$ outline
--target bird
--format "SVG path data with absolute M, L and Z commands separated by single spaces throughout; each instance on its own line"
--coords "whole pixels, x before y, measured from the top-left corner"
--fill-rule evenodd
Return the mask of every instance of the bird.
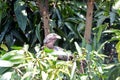
M 44 41 L 43 41 L 45 46 L 51 49 L 55 48 L 54 47 L 54 45 L 57 39 L 61 39 L 61 37 L 55 33 L 51 33 L 49 34 L 45 37 Z
M 57 55 L 58 56 L 58 60 L 64 60 L 65 61 L 74 59 L 73 58 L 73 54 L 72 56 L 71 52 L 66 51 L 62 48 L 58 46 L 55 46 L 55 42 L 59 39 L 61 39 L 61 35 L 60 37 L 59 35 L 55 33 L 51 33 L 49 34 L 45 37 L 44 42 L 43 40 L 44 46 L 45 46 L 50 49 L 53 49 L 53 52 L 50 54 Z

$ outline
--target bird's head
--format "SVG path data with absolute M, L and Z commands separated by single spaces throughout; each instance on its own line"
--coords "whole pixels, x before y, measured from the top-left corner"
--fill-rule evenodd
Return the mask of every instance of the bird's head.
M 57 39 L 61 39 L 61 37 L 55 33 L 51 33 L 47 35 L 44 40 L 44 45 L 51 49 L 55 48 L 54 47 L 54 43 L 55 43 Z

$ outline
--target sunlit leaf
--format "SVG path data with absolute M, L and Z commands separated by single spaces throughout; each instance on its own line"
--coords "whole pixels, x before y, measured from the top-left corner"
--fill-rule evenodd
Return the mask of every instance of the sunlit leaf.
M 118 59 L 120 63 L 120 41 L 119 41 L 116 46 L 116 50 L 118 54 Z
M 1 44 L 0 46 L 3 50 L 8 51 L 8 47 L 4 44 Z
M 0 80 L 11 80 L 12 74 L 12 72 L 8 72 L 4 73 L 1 77 Z
M 19 50 L 23 48 L 21 46 L 17 46 L 13 45 L 15 46 L 10 47 L 15 50 Z
M 50 49 L 46 47 L 44 47 L 44 51 L 47 53 L 49 53 L 53 52 L 53 49 Z
M 75 71 L 77 66 L 76 63 L 77 62 L 74 62 L 72 68 L 71 77 L 70 75 L 70 80 L 72 80 L 72 79 L 74 76 Z
M 6 60 L 8 60 L 12 57 L 16 55 L 17 50 L 12 50 L 14 51 L 11 51 L 5 54 L 1 57 L 1 59 Z
M 41 75 L 42 73 L 42 80 L 47 80 L 48 74 L 43 71 L 42 71 Z
M 77 42 L 75 42 L 75 46 L 78 53 L 81 58 L 82 56 L 82 51 L 80 47 Z
M 22 76 L 21 80 L 30 79 L 32 75 L 32 72 L 27 72 Z
M 9 61 L 4 60 L 0 60 L 0 67 L 12 67 L 13 65 L 13 63 Z

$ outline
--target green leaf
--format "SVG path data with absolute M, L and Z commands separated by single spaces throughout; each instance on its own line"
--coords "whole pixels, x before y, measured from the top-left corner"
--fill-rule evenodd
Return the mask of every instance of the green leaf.
M 120 40 L 116 45 L 116 50 L 118 54 L 118 59 L 120 63 Z
M 18 50 L 14 50 L 12 51 L 11 51 L 5 54 L 0 58 L 4 60 L 8 60 L 12 57 L 15 56 L 15 55 Z
M 100 16 L 100 17 L 97 22 L 97 26 L 100 26 L 106 18 L 109 18 L 105 16 Z
M 115 12 L 110 12 L 110 23 L 112 24 L 115 20 L 116 15 Z
M 120 75 L 119 72 L 120 74 L 120 64 L 119 64 L 117 65 L 116 65 L 112 68 L 110 69 L 108 79 L 106 80 L 117 80 L 116 77 L 117 79 Z
M 12 68 L 10 67 L 0 67 L 0 75 L 2 75 L 6 72 L 7 72 Z
M 97 36 L 97 43 L 99 43 L 101 36 L 103 28 L 103 26 L 99 26 Z
M 0 47 L 1 48 L 6 51 L 8 51 L 8 47 L 4 44 L 1 44 Z
M 88 51 L 88 53 L 92 51 L 92 46 L 90 44 L 86 44 L 86 48 Z
M 27 22 L 27 13 L 25 7 L 25 3 L 21 0 L 17 0 L 14 5 L 14 11 L 19 25 L 20 28 L 24 33 L 26 28 Z
M 0 10 L 0 23 L 1 25 L 2 15 L 2 10 Z M 1 5 L 1 4 L 0 3 L 0 5 Z
M 23 48 L 21 46 L 17 46 L 13 45 L 15 46 L 10 47 L 15 50 L 19 50 Z
M 9 61 L 4 60 L 0 60 L 0 67 L 12 67 L 13 65 L 13 63 Z
M 71 30 L 76 36 L 77 34 L 76 33 L 75 26 L 74 26 L 69 22 L 65 22 L 65 24 L 69 30 Z
M 0 43 L 1 43 L 9 27 L 10 23 L 10 21 L 8 21 L 4 28 L 2 33 L 0 35 Z
M 40 43 L 42 43 L 42 41 L 40 33 L 41 32 L 40 29 L 40 23 L 39 23 L 36 28 L 35 33 L 36 33 L 36 37 L 37 37 Z
M 21 33 L 16 30 L 12 30 L 11 32 L 13 35 L 15 37 L 22 42 L 24 42 L 24 39 L 26 39 L 25 36 L 22 36 L 22 33 Z
M 12 46 L 14 43 L 14 39 L 12 34 L 8 34 L 10 35 L 6 35 L 5 38 L 6 43 L 8 47 Z
M 73 79 L 75 71 L 77 66 L 76 67 L 76 62 L 74 62 L 73 65 L 71 74 L 70 79 L 71 80 Z
M 49 49 L 48 47 L 44 47 L 44 51 L 47 53 L 49 53 L 53 52 L 53 49 Z
M 75 46 L 78 53 L 81 58 L 82 56 L 82 51 L 77 42 L 75 42 Z
M 32 72 L 27 72 L 22 76 L 21 80 L 30 80 L 30 78 L 32 74 Z
M 47 80 L 48 74 L 43 71 L 41 72 L 42 76 L 42 80 Z
M 55 11 L 57 15 L 59 20 L 62 21 L 62 20 L 60 12 L 56 7 L 55 10 Z
M 1 77 L 0 80 L 11 80 L 12 74 L 12 72 L 8 72 L 4 73 Z

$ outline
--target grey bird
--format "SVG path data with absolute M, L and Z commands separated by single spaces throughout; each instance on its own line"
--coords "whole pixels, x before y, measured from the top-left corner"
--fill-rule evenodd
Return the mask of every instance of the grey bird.
M 49 47 L 47 48 L 55 50 L 51 53 L 54 55 L 57 55 L 58 56 L 58 60 L 64 60 L 65 61 L 73 59 L 73 57 L 71 53 L 66 51 L 64 51 L 64 49 L 60 47 L 54 45 L 57 39 L 61 39 L 61 38 L 58 34 L 54 33 L 51 33 L 47 35 L 44 40 L 44 46 Z

